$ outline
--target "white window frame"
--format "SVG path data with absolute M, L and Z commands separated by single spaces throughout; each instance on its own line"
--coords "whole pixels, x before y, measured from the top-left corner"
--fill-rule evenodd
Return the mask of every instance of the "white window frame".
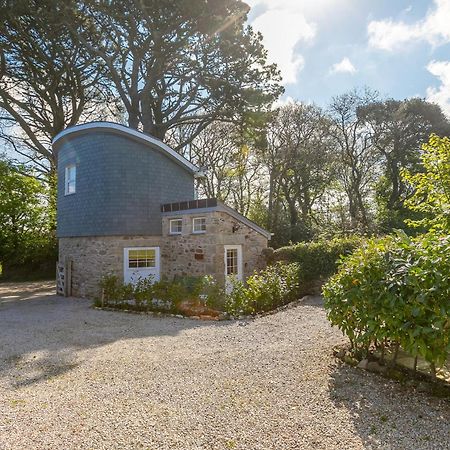
M 65 195 L 71 195 L 76 193 L 76 165 L 74 164 L 70 164 L 65 167 Z M 69 179 L 70 173 L 73 169 L 74 173 L 73 179 Z M 73 184 L 73 191 L 71 191 L 71 187 L 70 189 L 71 184 Z
M 136 273 L 142 272 L 155 271 L 155 276 L 154 281 L 159 281 L 160 279 L 161 264 L 160 259 L 160 247 L 127 247 L 123 249 L 123 268 L 124 282 L 134 284 L 138 278 L 133 281 L 129 279 L 129 272 L 132 271 Z M 134 250 L 139 250 L 137 251 L 146 250 L 155 250 L 155 264 L 153 267 L 131 268 L 129 266 L 129 252 Z
M 194 217 L 192 220 L 192 233 L 195 234 L 202 234 L 206 233 L 206 217 L 202 216 L 203 217 Z M 198 220 L 203 220 L 205 223 L 205 229 L 203 230 L 195 230 L 195 222 Z
M 233 287 L 232 278 L 242 281 L 244 280 L 243 252 L 242 245 L 224 245 L 224 266 L 225 286 L 225 290 L 228 294 L 232 291 Z M 227 250 L 236 250 L 237 254 L 237 274 L 228 275 L 227 270 Z
M 174 218 L 169 220 L 169 234 L 172 235 L 181 235 L 182 233 L 183 226 L 183 222 L 182 218 Z M 176 222 L 181 222 L 181 231 L 173 231 L 172 228 L 172 224 Z

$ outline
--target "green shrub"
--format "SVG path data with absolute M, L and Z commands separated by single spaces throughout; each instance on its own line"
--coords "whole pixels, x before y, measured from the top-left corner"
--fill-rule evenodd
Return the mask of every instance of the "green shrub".
M 350 254 L 356 248 L 361 244 L 361 238 L 356 236 L 345 238 L 336 238 L 329 240 L 323 240 L 312 242 L 302 242 L 289 246 L 280 248 L 274 251 L 274 257 L 275 261 L 281 261 L 289 263 L 297 263 L 299 266 L 300 282 L 306 282 L 325 279 L 335 273 L 337 269 L 338 262 L 341 256 Z
M 249 315 L 255 313 L 255 309 L 253 299 L 250 294 L 243 282 L 235 278 L 230 278 L 229 281 L 231 285 L 229 291 L 226 295 L 225 306 L 225 311 L 232 316 Z
M 337 274 L 332 277 L 324 287 L 323 291 L 328 317 L 332 324 L 338 326 L 350 339 L 353 349 L 359 354 L 367 353 L 371 346 L 382 346 L 386 343 L 399 345 L 414 356 L 419 355 L 434 365 L 443 364 L 450 350 L 450 238 L 432 233 L 411 238 L 398 231 L 397 235 L 381 239 L 370 240 L 343 261 Z
M 212 276 L 180 278 L 170 281 L 164 279 L 156 282 L 149 278 L 139 279 L 135 285 L 127 284 L 123 285 L 117 276 L 107 276 L 102 279 L 101 284 L 103 294 L 104 304 L 118 308 L 127 308 L 139 310 L 178 312 L 180 303 L 184 300 L 191 300 L 196 301 L 216 310 L 226 311 L 233 316 L 252 314 L 256 312 L 268 311 L 293 300 L 297 297 L 299 283 L 298 264 L 286 264 L 279 262 L 261 271 L 255 272 L 245 283 L 235 279 L 231 279 L 232 287 L 230 293 L 226 294 L 224 289 Z
M 221 311 L 225 310 L 225 292 L 223 286 L 220 285 L 214 277 L 210 275 L 207 275 L 201 278 L 199 293 L 200 300 L 204 302 L 205 305 L 213 309 Z
M 287 264 L 279 262 L 271 266 L 250 276 L 245 283 L 235 279 L 231 281 L 232 287 L 227 297 L 225 305 L 226 310 L 230 315 L 251 314 L 257 312 L 268 311 L 287 303 L 295 299 L 297 295 L 299 286 L 299 267 L 297 263 Z
M 179 304 L 184 300 L 189 299 L 189 292 L 185 285 L 177 281 L 168 281 L 167 278 L 153 283 L 153 289 L 154 297 L 151 301 L 151 305 L 149 304 L 150 309 L 165 310 L 169 310 L 172 312 L 177 312 Z

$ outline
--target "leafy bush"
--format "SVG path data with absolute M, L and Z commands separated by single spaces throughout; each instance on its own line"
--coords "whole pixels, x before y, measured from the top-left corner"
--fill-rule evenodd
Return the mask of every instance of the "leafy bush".
M 387 343 L 398 345 L 414 356 L 419 355 L 431 363 L 433 367 L 444 363 L 450 350 L 450 237 L 432 233 L 412 238 L 399 231 L 396 235 L 380 239 L 370 240 L 343 261 L 337 274 L 332 277 L 324 287 L 323 291 L 328 317 L 332 324 L 338 326 L 349 338 L 353 348 L 357 354 L 366 354 L 371 346 L 382 347 Z
M 409 220 L 408 224 L 418 227 L 426 227 L 427 229 L 436 230 L 447 233 L 450 233 L 450 139 L 447 137 L 441 138 L 432 134 L 429 140 L 429 143 L 422 146 L 422 152 L 420 158 L 425 171 L 413 174 L 407 170 L 402 170 L 402 178 L 409 186 L 413 190 L 413 194 L 406 200 L 405 204 L 413 211 L 423 215 L 422 220 Z
M 251 314 L 258 312 L 271 310 L 279 306 L 287 303 L 295 299 L 297 295 L 299 286 L 299 265 L 295 263 L 289 264 L 279 262 L 275 264 L 255 273 L 247 279 L 246 284 L 236 279 L 232 280 L 232 288 L 227 296 L 225 305 L 226 311 L 232 315 Z
M 140 278 L 134 285 L 130 284 L 123 284 L 117 276 L 113 275 L 109 275 L 102 278 L 100 285 L 102 290 L 103 305 L 112 306 L 118 308 L 128 308 L 138 310 L 144 310 L 174 312 L 179 312 L 178 308 L 181 302 L 185 300 L 193 300 L 219 310 L 223 310 L 225 302 L 224 291 L 218 284 L 214 278 L 210 276 L 200 277 L 181 277 L 171 281 L 165 279 L 155 282 L 152 277 L 144 278 Z M 102 302 L 99 300 L 94 303 L 101 307 Z
M 125 308 L 130 309 L 156 311 L 179 312 L 180 303 L 185 300 L 190 300 L 213 309 L 227 312 L 233 316 L 251 314 L 262 311 L 268 311 L 295 299 L 297 295 L 299 283 L 298 264 L 284 264 L 280 262 L 259 272 L 255 272 L 245 283 L 235 279 L 231 281 L 232 285 L 231 291 L 226 295 L 223 288 L 212 276 L 180 278 L 173 281 L 163 280 L 155 282 L 150 278 L 140 279 L 135 285 L 127 284 L 123 285 L 117 276 L 110 275 L 103 278 L 101 282 L 101 286 L 103 293 L 103 303 L 98 300 L 95 304 L 99 306 L 111 306 L 121 309 Z
M 361 244 L 361 238 L 357 236 L 343 238 L 336 238 L 329 240 L 323 240 L 312 242 L 302 242 L 275 250 L 273 258 L 277 261 L 283 261 L 289 263 L 297 263 L 299 267 L 300 281 L 304 282 L 325 279 L 336 272 L 339 259 L 342 255 L 348 255 Z

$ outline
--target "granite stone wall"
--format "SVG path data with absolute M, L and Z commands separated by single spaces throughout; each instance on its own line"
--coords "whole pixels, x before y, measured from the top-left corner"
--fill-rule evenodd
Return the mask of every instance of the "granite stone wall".
M 99 282 L 104 275 L 114 274 L 123 279 L 123 249 L 127 247 L 160 247 L 161 263 L 161 277 L 172 279 L 177 276 L 201 276 L 207 274 L 215 276 L 220 283 L 225 281 L 224 245 L 242 245 L 243 253 L 244 276 L 248 277 L 254 270 L 265 267 L 265 259 L 262 254 L 267 245 L 267 239 L 251 228 L 223 212 L 214 211 L 202 214 L 182 214 L 162 217 L 162 236 L 106 236 L 84 237 L 65 237 L 59 239 L 59 259 L 62 263 L 67 258 L 72 259 L 72 295 L 78 297 L 94 297 L 100 295 Z M 182 235 L 169 235 L 169 222 L 170 218 L 180 218 L 184 221 Z M 192 217 L 206 217 L 206 233 L 194 234 L 192 230 Z
M 265 267 L 265 259 L 262 255 L 263 249 L 267 248 L 268 242 L 266 238 L 248 226 L 223 212 L 215 211 L 213 212 L 199 214 L 195 212 L 169 215 L 163 216 L 163 234 L 162 259 L 167 259 L 166 273 L 169 277 L 189 275 L 197 276 L 207 274 L 214 275 L 220 282 L 224 282 L 225 275 L 224 250 L 224 245 L 242 245 L 243 253 L 244 276 L 249 277 L 255 269 L 259 269 Z M 193 234 L 192 229 L 192 221 L 194 217 L 206 217 L 206 232 L 202 234 Z M 183 230 L 181 235 L 170 235 L 169 221 L 178 218 L 183 220 Z

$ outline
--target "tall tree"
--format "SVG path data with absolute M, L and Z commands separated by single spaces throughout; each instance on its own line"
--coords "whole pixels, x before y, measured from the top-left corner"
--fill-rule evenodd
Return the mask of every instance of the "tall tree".
M 215 122 L 200 133 L 190 144 L 188 158 L 199 167 L 205 168 L 207 173 L 206 177 L 200 180 L 200 194 L 209 198 L 217 198 L 225 203 L 230 199 L 233 182 L 232 173 L 235 163 L 237 150 L 235 140 L 233 136 L 236 132 L 235 127 L 231 124 L 220 122 Z
M 33 264 L 40 263 L 48 264 L 54 270 L 55 252 L 55 245 L 52 227 L 52 218 L 46 203 L 46 187 L 31 174 L 22 174 L 27 169 L 14 167 L 10 162 L 0 159 L 0 252 L 0 264 L 3 270 L 3 274 L 7 274 L 12 268 L 27 264 L 32 268 Z
M 415 173 L 421 170 L 420 157 L 422 144 L 427 142 L 431 133 L 442 135 L 450 135 L 450 124 L 439 106 L 418 98 L 414 98 L 402 101 L 388 100 L 370 104 L 360 110 L 360 116 L 370 129 L 373 144 L 381 157 L 381 164 L 384 177 L 381 180 L 378 198 L 380 213 L 381 226 L 386 229 L 402 226 L 402 219 L 406 211 L 403 204 L 409 193 L 409 189 L 399 174 L 403 168 Z
M 100 81 L 102 74 L 101 68 L 92 66 L 92 61 L 80 44 L 72 39 L 65 22 L 67 8 L 72 8 L 74 3 L 69 0 L 60 1 L 52 0 L 20 0 L 14 1 L 0 0 L 0 7 L 0 85 L 0 139 L 11 148 L 26 162 L 31 162 L 37 171 L 42 174 L 54 173 L 58 156 L 51 149 L 52 138 L 66 127 L 77 124 L 80 120 L 104 117 L 99 112 L 99 103 L 110 105 L 101 94 Z
M 362 109 L 377 100 L 378 94 L 365 88 L 363 92 L 355 90 L 333 98 L 332 102 L 329 108 L 330 115 L 333 121 L 332 133 L 335 140 L 338 152 L 339 172 L 340 179 L 347 196 L 351 228 L 354 230 L 367 231 L 370 225 L 369 210 L 370 199 L 373 194 L 372 190 L 374 182 L 377 177 L 377 157 L 370 133 L 361 114 Z
M 199 190 L 201 194 L 207 197 L 213 197 L 228 203 L 241 213 L 247 215 L 256 197 L 261 198 L 264 189 L 261 181 L 264 176 L 262 172 L 262 166 L 255 149 L 255 130 L 251 130 L 233 124 L 221 122 L 215 122 L 200 133 L 190 144 L 188 154 L 189 159 L 197 165 L 206 169 L 207 176 L 200 181 Z
M 88 50 L 99 69 L 104 67 L 109 80 L 127 113 L 129 126 L 140 129 L 161 139 L 173 128 L 190 124 L 191 134 L 178 144 L 181 148 L 215 120 L 232 121 L 265 111 L 283 90 L 278 83 L 280 77 L 275 65 L 268 65 L 266 61 L 267 53 L 262 44 L 262 37 L 245 24 L 248 6 L 239 0 L 106 0 L 102 1 L 84 0 L 78 15 L 78 27 L 73 29 L 74 35 Z
M 315 214 L 315 208 L 327 189 L 334 175 L 333 164 L 333 142 L 330 135 L 331 122 L 318 106 L 293 103 L 285 106 L 280 109 L 268 129 L 267 140 L 267 145 L 263 153 L 263 158 L 267 166 L 269 177 L 269 215 L 271 226 L 275 228 L 279 213 L 280 204 L 286 205 L 290 223 L 289 239 L 294 240 L 311 237 L 313 227 L 317 221 Z

